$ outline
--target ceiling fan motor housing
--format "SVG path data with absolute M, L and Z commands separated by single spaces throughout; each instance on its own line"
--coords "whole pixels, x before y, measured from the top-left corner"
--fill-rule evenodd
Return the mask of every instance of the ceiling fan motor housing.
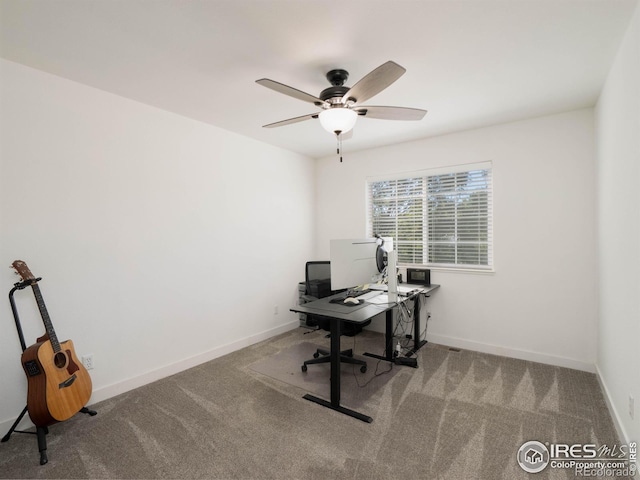
M 329 87 L 323 90 L 320 95 L 319 98 L 331 104 L 340 103 L 343 96 L 350 90 L 348 87 L 340 86 L 332 86 L 334 87 Z

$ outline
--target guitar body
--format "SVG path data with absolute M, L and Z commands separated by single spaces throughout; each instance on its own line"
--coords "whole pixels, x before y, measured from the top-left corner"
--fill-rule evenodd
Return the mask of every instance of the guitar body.
M 28 387 L 27 406 L 30 418 L 35 425 L 42 427 L 69 419 L 83 408 L 91 397 L 92 389 L 91 379 L 87 371 L 77 357 L 71 340 L 60 343 L 60 351 L 55 352 L 46 334 L 35 344 L 26 349 L 22 356 L 22 364 L 28 379 Z

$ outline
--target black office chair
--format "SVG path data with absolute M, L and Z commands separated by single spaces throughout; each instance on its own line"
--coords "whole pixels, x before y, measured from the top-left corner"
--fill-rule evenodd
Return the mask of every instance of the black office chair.
M 339 292 L 331 291 L 331 273 L 329 261 L 312 261 L 306 263 L 305 272 L 305 295 L 301 297 L 308 302 L 316 300 Z M 301 367 L 303 372 L 307 372 L 307 366 L 313 364 L 326 363 L 330 363 L 330 351 L 320 348 L 313 355 L 313 359 L 305 361 Z M 371 323 L 370 319 L 369 321 L 363 323 L 343 322 L 341 330 L 341 334 L 345 336 L 354 336 L 361 332 L 363 328 Z M 361 365 L 360 371 L 365 374 L 367 367 L 366 362 L 358 359 L 353 358 L 353 350 L 349 349 L 340 352 L 340 358 L 341 362 L 358 365 Z M 315 322 L 320 330 L 330 331 L 330 319 L 326 317 L 316 315 L 310 316 L 308 314 L 307 322 L 311 323 Z

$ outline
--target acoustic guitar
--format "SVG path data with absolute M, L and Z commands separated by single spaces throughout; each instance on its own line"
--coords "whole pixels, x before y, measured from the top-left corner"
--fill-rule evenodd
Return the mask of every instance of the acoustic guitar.
M 92 389 L 91 379 L 87 371 L 77 357 L 71 340 L 59 343 L 41 293 L 36 279 L 23 261 L 15 260 L 12 265 L 24 282 L 31 286 L 45 327 L 45 334 L 22 353 L 22 364 L 28 380 L 27 410 L 32 421 L 37 427 L 45 427 L 57 422 L 65 421 L 80 411 L 91 397 Z

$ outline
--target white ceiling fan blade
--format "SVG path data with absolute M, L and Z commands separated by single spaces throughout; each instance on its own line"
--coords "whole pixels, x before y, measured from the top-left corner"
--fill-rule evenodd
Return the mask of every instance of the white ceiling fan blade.
M 317 118 L 319 114 L 315 112 L 314 114 L 310 114 L 302 116 L 292 118 L 269 124 L 263 126 L 263 128 L 273 128 L 300 122 L 308 120 L 308 119 Z
M 354 109 L 359 115 L 374 119 L 395 120 L 421 120 L 427 112 L 426 110 L 412 108 L 388 106 L 362 106 L 354 108 Z
M 326 102 L 312 95 L 289 86 L 269 79 L 264 78 L 262 79 L 256 80 L 256 83 L 280 93 L 287 95 L 294 98 L 321 106 L 325 104 Z
M 365 101 L 377 94 L 392 84 L 406 72 L 405 68 L 392 61 L 388 61 L 375 69 L 360 80 L 343 96 L 342 103 L 346 104 L 348 100 L 357 104 Z

